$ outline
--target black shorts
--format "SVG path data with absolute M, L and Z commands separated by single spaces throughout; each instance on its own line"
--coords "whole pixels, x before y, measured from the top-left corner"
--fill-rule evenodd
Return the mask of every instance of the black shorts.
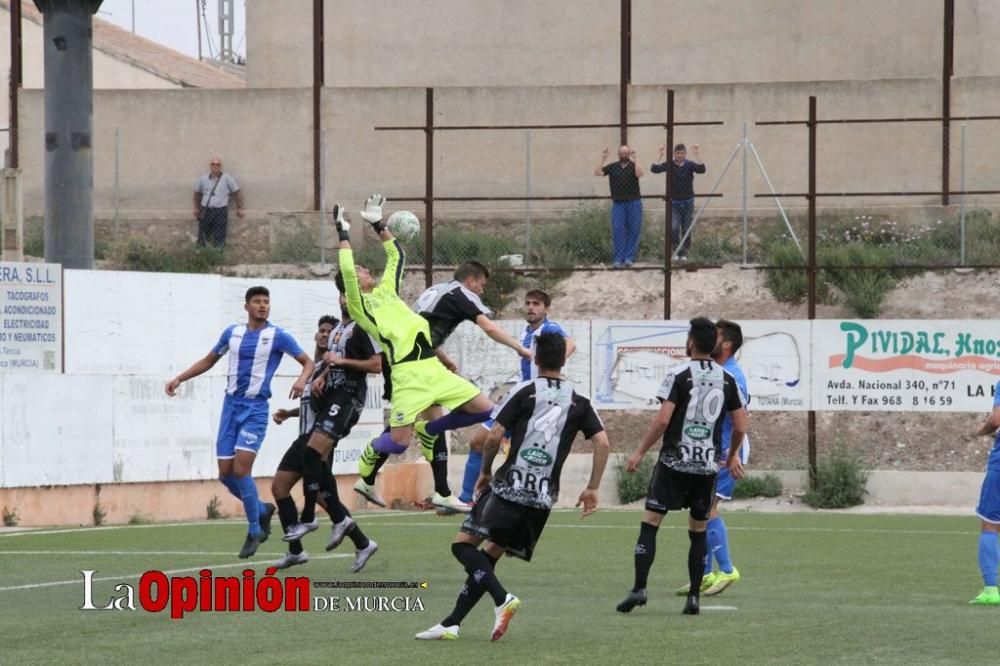
M 338 391 L 332 397 L 323 411 L 317 413 L 313 432 L 321 432 L 334 440 L 339 441 L 347 437 L 359 419 L 365 403 L 352 394 Z
M 302 474 L 304 467 L 304 452 L 310 437 L 310 433 L 306 433 L 298 437 L 289 447 L 284 454 L 278 466 L 278 471 L 298 473 Z M 332 459 L 331 455 L 328 459 Z
M 477 500 L 472 510 L 461 525 L 461 531 L 472 536 L 491 541 L 504 548 L 507 554 L 530 562 L 536 544 L 543 530 L 550 512 L 549 510 L 517 504 L 494 495 L 488 488 Z
M 665 514 L 670 510 L 689 509 L 690 516 L 695 520 L 702 521 L 708 520 L 714 496 L 716 474 L 702 475 L 677 471 L 657 461 L 650 481 L 645 508 L 656 513 Z

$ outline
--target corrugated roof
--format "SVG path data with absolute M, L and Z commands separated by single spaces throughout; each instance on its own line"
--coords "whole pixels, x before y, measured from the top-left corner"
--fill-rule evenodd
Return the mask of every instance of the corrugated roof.
M 139 36 L 95 16 L 93 23 L 93 48 L 124 62 L 182 86 L 202 88 L 246 88 L 245 78 L 193 58 L 149 39 Z M 43 17 L 31 1 L 22 0 L 22 18 L 42 26 Z M 11 0 L 0 0 L 0 7 L 9 12 Z

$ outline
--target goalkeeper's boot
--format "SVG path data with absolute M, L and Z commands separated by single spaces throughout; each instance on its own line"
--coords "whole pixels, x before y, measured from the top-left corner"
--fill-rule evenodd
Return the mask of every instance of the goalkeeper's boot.
M 996 586 L 986 586 L 981 593 L 968 602 L 973 605 L 1000 605 L 1000 589 Z
M 706 588 L 702 585 L 702 593 L 708 596 L 718 595 L 730 586 L 740 580 L 740 572 L 734 567 L 732 572 L 728 573 L 720 571 L 715 575 L 713 584 Z
M 616 611 L 624 613 L 629 613 L 637 606 L 645 606 L 647 602 L 646 589 L 641 589 L 636 591 L 637 590 L 630 591 L 625 599 L 616 606 Z

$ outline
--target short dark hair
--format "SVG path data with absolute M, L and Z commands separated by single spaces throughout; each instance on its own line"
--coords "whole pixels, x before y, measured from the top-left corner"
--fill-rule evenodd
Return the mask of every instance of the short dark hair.
M 346 293 L 346 289 L 344 281 L 343 272 L 339 269 L 334 278 L 335 285 L 339 292 L 342 294 Z
M 736 354 L 743 344 L 743 336 L 741 326 L 736 322 L 724 319 L 720 319 L 716 324 L 718 329 L 721 333 L 723 340 L 731 343 L 732 347 L 732 354 Z
M 684 143 L 679 143 L 674 146 L 674 151 L 686 151 L 686 147 Z
M 249 303 L 253 297 L 261 295 L 269 297 L 269 291 L 266 287 L 262 286 L 253 286 L 248 289 L 245 294 L 245 303 Z
M 325 324 L 329 324 L 335 327 L 338 325 L 339 321 L 335 316 L 331 315 L 322 315 L 318 321 L 317 328 Z
M 696 350 L 703 354 L 711 354 L 716 346 L 718 331 L 715 323 L 705 317 L 697 317 L 690 320 L 690 327 L 688 339 L 691 340 Z
M 466 261 L 459 265 L 454 272 L 454 278 L 456 281 L 463 282 L 467 279 L 472 278 L 489 278 L 490 274 L 486 266 L 478 261 Z
M 538 300 L 544 304 L 547 309 L 551 304 L 551 298 L 548 293 L 540 289 L 531 289 L 525 295 L 525 300 L 532 299 Z
M 565 365 L 566 347 L 565 338 L 558 334 L 554 333 L 543 333 L 535 338 L 535 361 L 540 370 L 558 371 Z

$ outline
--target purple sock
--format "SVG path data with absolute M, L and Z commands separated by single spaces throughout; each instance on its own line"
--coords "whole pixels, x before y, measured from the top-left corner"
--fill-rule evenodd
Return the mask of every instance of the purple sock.
M 438 435 L 446 431 L 462 428 L 481 423 L 489 419 L 492 409 L 477 413 L 472 413 L 461 411 L 455 411 L 437 419 L 429 422 L 426 427 L 427 432 L 432 435 Z
M 398 444 L 392 440 L 390 432 L 386 431 L 381 434 L 372 444 L 373 449 L 378 453 L 387 454 L 397 454 L 402 453 L 407 449 L 407 445 L 403 444 Z

